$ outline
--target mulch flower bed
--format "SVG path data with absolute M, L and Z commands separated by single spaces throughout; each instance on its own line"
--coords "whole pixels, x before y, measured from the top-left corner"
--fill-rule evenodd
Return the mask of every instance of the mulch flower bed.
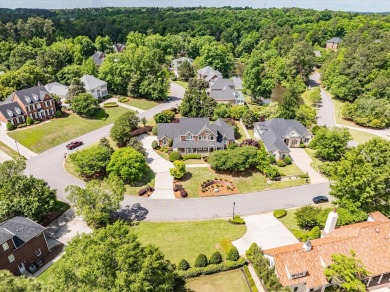
M 199 188 L 199 193 L 201 197 L 223 196 L 227 195 L 236 194 L 238 193 L 238 189 L 236 188 L 232 182 L 226 179 L 218 178 L 217 178 L 213 180 L 208 180 L 202 183 L 202 184 Z

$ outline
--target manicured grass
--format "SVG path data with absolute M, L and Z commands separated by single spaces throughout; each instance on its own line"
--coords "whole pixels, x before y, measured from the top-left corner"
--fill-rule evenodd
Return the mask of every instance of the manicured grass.
M 353 140 L 360 144 L 362 144 L 374 138 L 375 138 L 379 137 L 375 135 L 370 133 L 362 132 L 363 131 L 349 129 L 349 131 L 353 138 Z
M 103 111 L 101 108 L 100 117 L 95 119 L 86 119 L 72 113 L 62 118 L 50 120 L 49 122 L 32 127 L 28 127 L 24 129 L 11 132 L 8 134 L 9 136 L 36 153 L 40 153 L 65 142 L 112 123 L 121 115 L 131 110 L 121 107 L 116 107 L 114 108 L 107 108 L 103 110 L 109 115 L 106 119 L 101 118 Z
M 255 170 L 250 170 L 240 173 L 235 174 L 221 173 L 217 173 L 209 168 L 187 168 L 187 173 L 181 181 L 180 185 L 181 183 L 188 193 L 190 197 L 199 197 L 199 187 L 203 181 L 210 179 L 219 178 L 231 180 L 238 190 L 239 193 L 245 193 L 265 190 L 282 188 L 300 185 L 305 184 L 305 179 L 300 179 L 292 180 L 281 182 L 276 182 L 268 184 L 266 179 L 259 171 Z
M 344 103 L 344 102 L 337 99 L 332 99 L 334 106 L 335 115 L 336 123 L 339 124 L 353 127 L 360 128 L 364 128 L 354 123 L 353 121 L 345 119 L 342 116 L 342 107 Z
M 0 150 L 2 151 L 11 157 L 11 158 L 16 160 L 17 159 L 20 157 L 17 151 L 14 150 L 2 142 L 0 140 Z
M 247 129 L 248 132 L 251 138 L 254 139 L 254 130 L 252 127 L 251 129 Z
M 250 109 L 254 111 L 256 111 L 260 110 L 261 107 L 262 106 L 252 101 L 250 96 L 246 95 L 244 95 L 245 97 L 245 101 L 249 108 Z
M 44 283 L 42 284 L 47 284 L 52 274 L 51 272 L 53 269 L 54 265 L 55 265 L 58 263 L 56 262 L 37 277 L 38 281 Z
M 319 166 L 324 162 L 322 161 L 315 156 L 315 150 L 310 148 L 305 148 L 306 153 L 307 153 L 312 160 L 313 161 L 310 165 L 314 170 L 319 171 Z
M 236 124 L 238 128 L 239 136 L 237 140 L 239 143 L 246 139 L 247 139 L 247 135 L 246 137 L 245 132 L 240 122 L 238 121 L 237 120 Z
M 186 90 L 188 87 L 188 82 L 182 81 L 172 81 L 175 83 L 185 88 Z
M 152 100 L 144 99 L 129 98 L 129 101 L 125 102 L 125 104 L 144 110 L 148 110 L 158 105 L 158 102 Z
M 144 176 L 142 181 L 133 186 L 129 185 L 125 185 L 127 195 L 138 195 L 138 191 L 143 187 L 147 185 L 154 187 L 155 185 L 155 175 L 152 170 L 148 168 L 146 173 Z M 68 156 L 65 161 L 64 167 L 70 174 L 80 179 L 81 180 L 85 180 L 78 173 L 76 169 L 74 164 L 71 161 Z
M 220 241 L 225 238 L 232 240 L 236 240 L 244 235 L 246 231 L 246 225 L 235 225 L 219 219 L 219 220 L 196 221 L 174 222 L 142 222 L 134 228 L 139 237 L 140 241 L 144 244 L 149 243 L 153 244 L 159 247 L 167 258 L 173 263 L 177 264 L 183 258 L 187 260 L 192 267 L 197 256 L 201 253 L 205 254 L 209 258 L 216 250 L 215 245 Z
M 304 173 L 298 166 L 293 163 L 289 165 L 287 165 L 284 167 L 278 167 L 278 170 L 283 174 L 287 176 L 299 175 Z
M 241 269 L 224 272 L 192 279 L 186 281 L 186 287 L 189 291 L 202 292 L 212 292 L 216 291 L 233 292 L 238 292 L 236 291 L 245 292 L 245 291 L 249 292 L 251 291 L 246 282 L 245 277 Z

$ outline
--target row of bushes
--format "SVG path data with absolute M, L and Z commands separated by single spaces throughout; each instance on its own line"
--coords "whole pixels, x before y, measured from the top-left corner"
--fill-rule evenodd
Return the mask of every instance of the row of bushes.
M 115 102 L 109 102 L 104 104 L 104 108 L 109 108 L 118 107 L 118 104 Z
M 124 103 L 130 100 L 129 99 L 128 97 L 119 97 L 118 100 L 120 103 Z
M 201 154 L 197 154 L 193 153 L 194 154 L 188 154 L 182 155 L 183 160 L 194 159 L 201 159 Z
M 20 124 L 16 126 L 9 122 L 7 122 L 6 127 L 7 130 L 10 131 L 14 130 L 16 128 L 23 128 L 27 126 L 29 126 L 34 124 L 38 124 L 42 121 L 38 120 L 34 120 L 30 117 L 28 116 L 25 123 Z M 59 112 L 61 115 L 62 117 L 62 113 L 61 111 L 57 111 L 55 114 L 57 118 L 58 117 L 57 113 Z
M 228 260 L 219 264 L 211 264 L 205 267 L 197 267 L 191 268 L 187 270 L 178 270 L 176 273 L 178 276 L 184 279 L 192 278 L 197 277 L 201 275 L 208 275 L 212 274 L 231 270 L 236 269 L 242 267 L 246 265 L 246 262 L 244 258 L 240 258 L 236 261 L 230 261 Z
M 196 159 L 201 159 L 201 155 L 199 154 L 187 154 L 183 155 L 179 152 L 178 151 L 174 151 L 170 153 L 169 157 L 169 161 L 173 162 L 177 160 L 181 160 Z M 164 146 L 160 149 L 165 149 Z M 157 143 L 157 147 L 153 149 L 155 149 L 159 146 L 158 145 Z M 153 143 L 152 146 L 153 148 Z
M 276 162 L 277 166 L 281 167 L 285 167 L 286 165 L 290 165 L 292 164 L 292 160 L 289 156 L 285 156 L 284 159 L 278 159 Z

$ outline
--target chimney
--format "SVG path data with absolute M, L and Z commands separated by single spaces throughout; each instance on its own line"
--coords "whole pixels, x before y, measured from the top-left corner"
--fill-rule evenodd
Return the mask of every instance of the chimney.
M 311 244 L 310 240 L 306 240 L 308 241 L 304 242 L 303 247 L 304 251 L 309 252 L 310 252 L 312 248 L 312 244 Z
M 327 218 L 326 224 L 324 230 L 324 234 L 325 236 L 335 229 L 338 218 L 338 215 L 335 208 L 332 212 L 330 212 Z

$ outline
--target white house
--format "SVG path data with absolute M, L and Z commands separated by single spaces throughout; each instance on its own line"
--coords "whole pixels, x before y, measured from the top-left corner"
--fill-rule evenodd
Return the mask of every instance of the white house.
M 53 82 L 46 85 L 45 84 L 45 89 L 51 94 L 57 96 L 61 98 L 61 101 L 63 101 L 69 98 L 68 93 L 68 87 L 57 82 Z
M 86 91 L 86 92 L 90 94 L 96 98 L 101 98 L 107 95 L 108 95 L 107 84 L 106 82 L 99 79 L 93 76 L 89 75 L 85 75 L 79 79 L 84 83 L 84 87 Z
M 177 77 L 179 77 L 179 73 L 178 70 L 185 61 L 186 63 L 186 61 L 190 63 L 190 65 L 192 65 L 194 61 L 193 59 L 185 57 L 183 57 L 176 59 L 172 60 L 170 67 L 170 71 L 171 69 Z

